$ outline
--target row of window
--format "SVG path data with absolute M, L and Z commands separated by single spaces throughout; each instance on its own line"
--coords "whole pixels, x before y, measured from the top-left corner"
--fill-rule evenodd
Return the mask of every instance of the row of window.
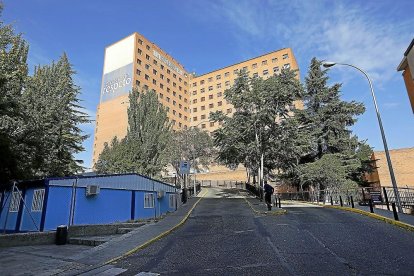
M 187 98 L 182 99 L 184 98 L 183 97 L 181 94 L 178 94 L 178 98 L 179 100 L 183 100 L 186 103 L 188 102 Z M 136 86 L 141 86 L 141 82 L 138 80 L 136 80 Z M 149 88 L 148 85 L 143 85 L 143 89 L 146 90 L 150 89 Z M 161 92 L 159 95 L 160 100 L 164 98 L 164 96 Z M 177 97 L 177 92 L 175 91 L 173 91 L 173 96 L 176 97 Z M 169 102 L 171 101 L 170 97 L 166 97 L 166 101 Z M 177 103 L 174 99 L 173 102 L 174 107 Z M 168 88 L 167 87 L 167 92 L 169 93 L 172 91 Z M 182 107 L 182 106 L 180 103 L 179 106 L 180 110 Z M 188 108 L 184 107 L 184 111 L 187 111 L 187 109 Z M 154 89 L 153 89 L 156 93 L 158 91 Z
M 144 74 L 144 79 L 150 81 L 150 76 L 146 74 Z M 136 74 L 139 75 L 142 73 L 140 69 L 136 69 Z M 152 75 L 156 75 L 158 74 L 157 70 L 153 69 L 152 73 L 154 74 Z M 153 78 L 152 83 L 155 85 L 157 85 L 157 80 Z M 168 78 L 166 78 L 167 85 L 171 83 L 171 80 Z M 164 89 L 164 85 L 163 83 L 159 83 L 160 88 L 163 89 Z M 163 74 L 161 74 L 159 75 L 162 80 L 166 79 L 165 78 Z M 177 87 L 177 83 L 176 82 L 172 82 L 173 87 Z M 178 86 L 179 91 L 183 91 L 183 87 L 182 86 Z M 187 94 L 187 90 L 184 89 L 184 93 Z M 168 91 L 171 88 L 167 88 Z M 186 85 L 186 83 L 183 84 Z
M 198 108 L 196 107 L 195 106 L 192 110 L 193 114 L 194 113 L 198 112 Z M 231 107 L 230 109 L 229 107 L 226 111 L 227 114 L 231 113 L 232 111 Z M 200 109 L 202 111 L 206 110 L 206 106 L 201 106 Z M 210 108 L 214 108 L 214 104 L 209 104 L 208 108 L 209 107 Z M 222 102 L 218 102 L 221 103 L 217 105 L 219 106 L 222 106 Z M 193 117 L 193 121 L 194 119 L 195 118 L 197 117 Z
M 43 209 L 43 205 L 44 199 L 45 189 L 39 189 L 34 191 L 32 199 L 31 212 L 41 212 Z M 12 193 L 12 196 L 9 211 L 12 212 L 18 212 L 20 207 L 21 197 L 21 193 L 17 191 Z
M 252 69 L 256 69 L 258 66 L 257 62 L 251 65 Z M 217 74 L 215 78 L 216 80 L 220 80 L 222 76 L 221 74 Z M 262 67 L 263 66 L 267 65 L 267 60 L 263 60 L 261 63 Z M 225 72 L 224 75 L 224 77 L 228 77 L 230 76 L 230 72 Z M 275 63 L 279 60 L 277 58 L 273 58 L 271 63 Z M 233 72 L 236 76 L 237 73 L 238 75 L 239 69 L 234 69 Z M 249 69 L 247 68 L 249 67 L 245 66 L 241 68 L 241 70 L 246 71 Z M 213 81 L 213 77 L 209 77 L 207 80 L 208 82 L 212 82 Z M 288 54 L 285 54 L 282 56 L 284 60 L 288 58 Z M 199 85 L 203 85 L 205 82 L 205 80 L 201 80 Z M 193 82 L 192 86 L 194 87 L 197 86 L 197 82 Z M 275 68 L 279 68 L 277 67 L 272 68 L 275 70 Z M 284 66 L 286 69 L 286 64 Z
M 159 62 L 155 59 L 152 59 L 152 61 L 153 65 L 157 66 Z M 150 70 L 151 65 L 147 63 L 144 65 L 145 69 Z M 159 68 L 164 71 L 165 67 L 160 61 Z M 150 55 L 146 54 L 145 57 L 146 60 L 151 61 L 151 59 Z M 141 60 L 137 58 L 137 63 L 138 65 L 142 65 L 142 60 Z M 171 70 L 168 68 L 166 68 L 166 73 L 170 75 L 171 75 Z M 177 79 L 177 74 L 173 73 L 172 72 L 172 77 L 175 79 Z M 184 80 L 180 77 L 178 77 L 178 81 L 181 83 Z M 138 54 L 141 55 L 142 55 L 142 50 L 140 49 L 138 49 Z M 187 82 L 185 81 L 184 81 L 184 85 L 187 86 Z M 157 72 L 154 68 L 153 70 L 156 72 Z
M 279 66 L 277 66 L 273 68 L 273 73 L 276 74 L 280 72 L 280 70 Z M 264 69 L 262 73 L 264 77 L 265 76 L 269 75 L 269 71 L 267 68 L 265 71 Z M 216 87 L 218 89 L 222 88 L 222 84 L 217 82 Z M 287 69 L 290 68 L 290 64 L 288 63 L 284 65 L 283 68 Z M 225 87 L 230 87 L 230 81 L 226 81 L 225 83 Z M 199 93 L 203 93 L 207 90 L 205 88 L 201 88 Z M 212 86 L 208 86 L 208 91 L 211 91 L 215 88 Z M 253 77 L 257 77 L 259 76 L 257 72 L 255 72 L 254 74 L 253 72 Z M 197 93 L 197 91 L 195 89 L 192 93 L 192 95 L 196 95 Z M 200 83 L 204 83 L 204 81 L 200 81 Z
M 202 102 L 206 101 L 206 97 L 201 97 L 200 100 Z M 218 92 L 220 93 L 217 93 L 217 97 L 221 97 L 222 96 L 222 92 Z M 209 95 L 208 99 L 210 100 L 213 99 L 213 94 Z M 192 102 L 194 104 L 198 102 L 198 99 L 193 99 Z M 218 105 L 221 106 L 221 102 L 222 101 L 218 102 Z

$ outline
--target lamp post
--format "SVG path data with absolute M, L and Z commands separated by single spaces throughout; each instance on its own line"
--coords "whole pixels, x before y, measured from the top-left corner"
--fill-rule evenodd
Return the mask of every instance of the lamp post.
M 369 83 L 371 92 L 379 125 L 385 152 L 391 180 L 396 199 L 397 207 L 399 212 L 401 213 L 403 212 L 399 193 L 397 186 L 395 177 L 390 156 L 383 127 L 381 118 L 373 88 L 372 83 L 369 77 L 366 72 L 359 68 L 353 65 L 344 63 L 327 62 L 323 62 L 323 67 L 328 68 L 337 65 L 342 65 L 352 67 L 364 74 L 364 75 L 367 79 Z

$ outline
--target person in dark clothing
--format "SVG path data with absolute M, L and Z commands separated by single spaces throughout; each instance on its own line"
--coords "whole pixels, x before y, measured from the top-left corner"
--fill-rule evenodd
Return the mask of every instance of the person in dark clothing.
M 273 193 L 274 193 L 274 188 L 265 181 L 264 187 L 265 197 L 265 202 L 267 206 L 269 211 L 271 210 L 272 206 L 271 198 Z

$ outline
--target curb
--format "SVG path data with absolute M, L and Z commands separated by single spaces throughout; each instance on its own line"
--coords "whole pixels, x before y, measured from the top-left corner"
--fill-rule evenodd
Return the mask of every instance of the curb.
M 207 193 L 207 189 L 205 191 L 201 197 L 195 202 L 193 206 L 179 223 L 170 229 L 162 233 L 141 245 L 140 245 L 133 249 L 125 253 L 120 256 L 114 258 L 104 263 L 103 265 L 107 265 L 111 263 L 115 262 L 142 249 L 146 247 L 152 243 L 158 240 L 159 240 L 169 234 L 176 229 L 183 225 L 189 217 L 193 210 L 201 200 Z
M 397 221 L 393 219 L 376 214 L 368 212 L 358 209 L 354 208 L 337 206 L 325 205 L 324 208 L 329 208 L 342 210 L 357 213 L 363 215 L 394 225 L 405 229 L 409 231 L 413 231 L 414 233 L 414 226 L 403 222 Z
M 256 210 L 250 202 L 245 198 L 244 199 L 250 207 L 256 214 L 271 215 L 275 216 L 282 215 L 287 213 L 287 210 L 283 209 L 284 210 L 270 211 L 260 211 Z

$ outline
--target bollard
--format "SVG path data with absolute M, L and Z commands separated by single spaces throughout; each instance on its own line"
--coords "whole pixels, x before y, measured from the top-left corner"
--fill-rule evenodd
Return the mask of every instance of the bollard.
M 61 225 L 57 227 L 56 231 L 56 235 L 55 244 L 58 245 L 64 245 L 67 243 L 68 233 L 68 227 L 65 225 Z
M 281 197 L 279 197 L 279 208 L 281 208 Z
M 340 202 L 340 206 L 343 207 L 343 203 L 342 196 L 339 196 Z
M 387 188 L 383 187 L 383 191 L 387 207 L 388 210 L 390 210 L 389 202 L 387 194 L 386 189 Z
M 397 221 L 399 221 L 399 219 L 395 204 L 396 203 L 392 203 L 392 207 L 394 216 L 394 219 Z
M 353 196 L 350 196 L 351 203 L 351 207 L 354 208 L 355 208 L 354 205 Z
M 333 205 L 333 200 L 331 195 L 330 198 L 331 205 Z
M 370 212 L 373 213 L 374 213 L 373 206 L 373 204 L 372 199 L 369 199 Z

